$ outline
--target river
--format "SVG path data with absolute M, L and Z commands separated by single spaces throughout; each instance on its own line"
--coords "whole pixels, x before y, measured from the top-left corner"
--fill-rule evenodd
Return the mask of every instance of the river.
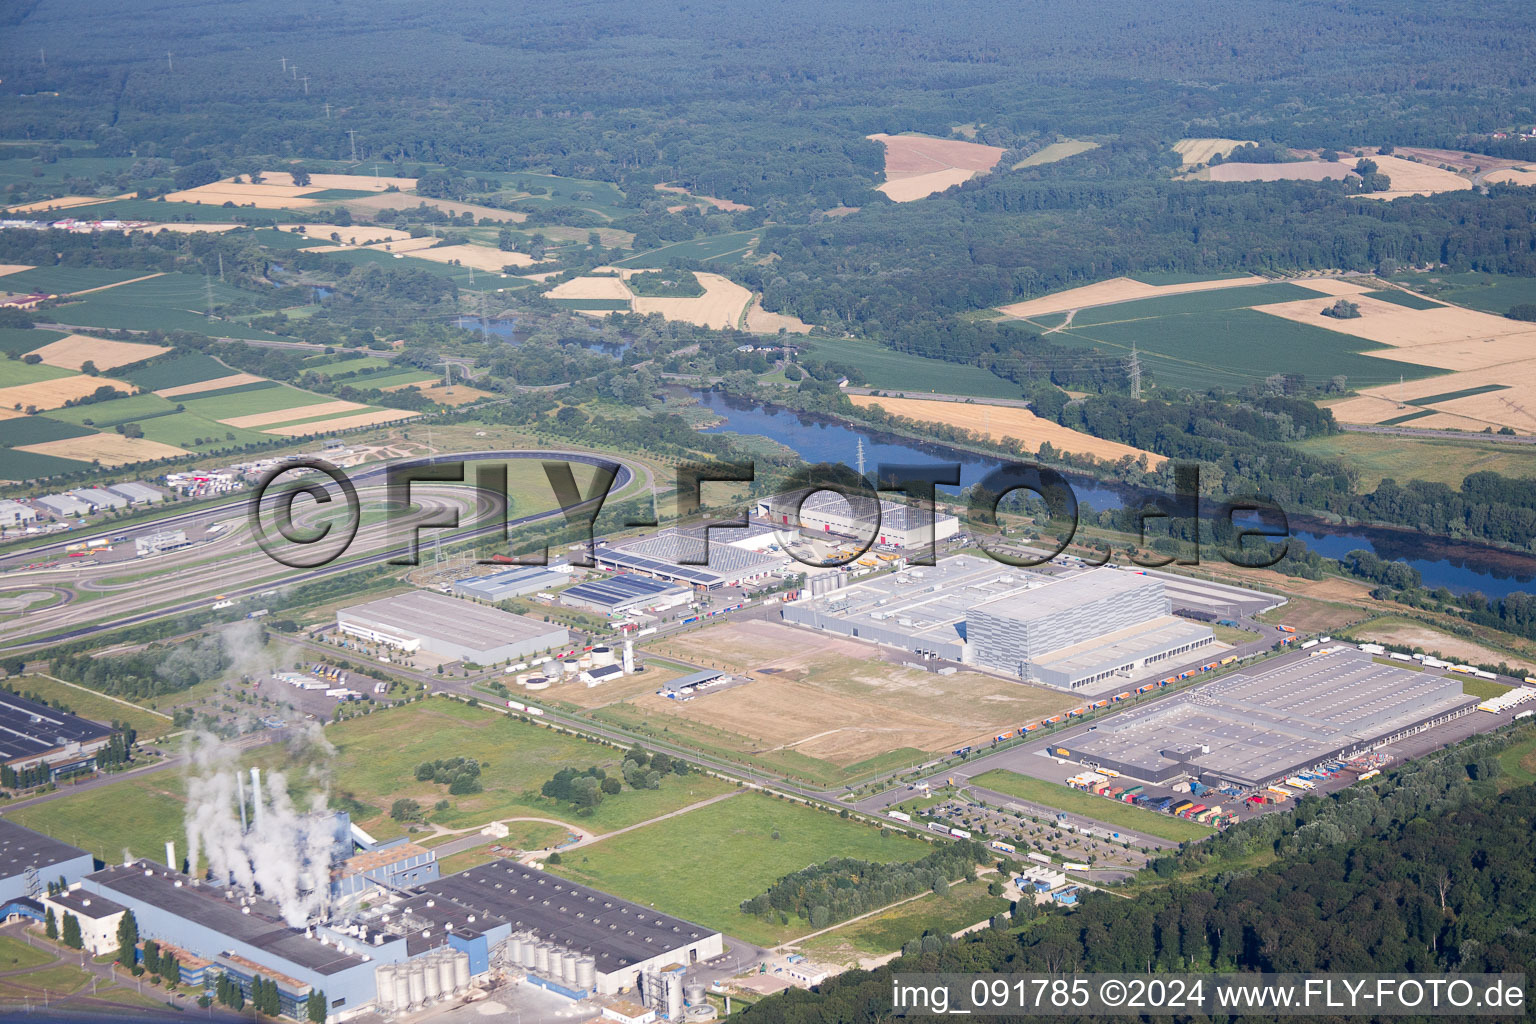
M 706 431 L 761 435 L 789 447 L 808 462 L 836 462 L 855 465 L 859 440 L 863 441 L 865 462 L 870 474 L 880 462 L 913 464 L 960 462 L 962 487 L 977 483 L 1002 460 L 942 444 L 914 441 L 830 417 L 810 415 L 710 391 L 695 393 L 701 404 L 723 420 Z M 1476 591 L 1499 598 L 1519 589 L 1530 593 L 1536 580 L 1536 558 L 1482 544 L 1424 535 L 1417 531 L 1336 525 L 1313 518 L 1291 516 L 1292 533 L 1321 555 L 1338 558 L 1352 550 L 1367 549 L 1386 559 L 1403 561 L 1419 571 L 1426 588 L 1444 587 L 1456 594 Z M 1079 502 L 1100 509 L 1124 506 L 1136 493 L 1134 489 L 1067 473 Z

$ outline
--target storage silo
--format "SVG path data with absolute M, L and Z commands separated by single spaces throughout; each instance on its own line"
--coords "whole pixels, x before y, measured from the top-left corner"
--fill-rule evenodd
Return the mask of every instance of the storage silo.
M 613 648 L 605 646 L 596 646 L 589 653 L 593 667 L 607 667 L 615 664 L 617 659 Z
M 665 1003 L 665 1011 L 670 1020 L 679 1021 L 683 1019 L 684 1003 L 684 997 L 682 979 L 681 974 L 671 973 L 664 976 L 666 998 Z
M 440 993 L 440 998 L 447 998 L 456 991 L 454 965 L 456 954 L 445 950 L 439 956 L 437 965 Z
M 561 974 L 563 983 L 568 987 L 573 988 L 577 987 L 577 964 L 580 958 L 578 954 L 568 949 L 562 952 L 562 967 Z
M 513 965 L 522 965 L 523 937 L 521 933 L 514 933 L 509 938 L 506 953 L 506 960 Z
M 394 1002 L 395 995 L 394 980 L 395 966 L 391 964 L 378 965 L 375 971 L 376 985 L 376 1002 L 380 1010 L 387 1012 L 397 1009 Z
M 640 988 L 641 1004 L 645 1009 L 657 1009 L 658 1005 L 657 995 L 658 975 L 653 971 L 640 973 L 637 977 L 637 982 Z
M 428 1003 L 436 1002 L 443 997 L 443 993 L 436 955 L 432 955 L 423 959 L 420 963 L 423 970 L 423 977 L 425 996 Z
M 524 933 L 522 949 L 522 963 L 525 971 L 532 971 L 536 963 L 536 938 L 530 933 Z
M 588 956 L 578 958 L 577 965 L 577 988 L 590 992 L 595 989 L 595 958 Z
M 550 978 L 550 946 L 545 943 L 539 943 L 535 945 L 534 970 L 540 977 Z
M 684 985 L 684 1001 L 687 1006 L 696 1006 L 705 1003 L 705 987 L 703 983 L 697 980 L 689 980 Z
M 424 965 L 419 961 L 414 961 L 408 965 L 409 993 L 409 1007 L 413 1009 L 421 1007 L 425 1004 L 425 978 Z
M 397 1012 L 404 1012 L 408 1009 L 410 1000 L 408 971 L 405 964 L 395 964 L 393 978 L 394 994 L 394 1005 Z
M 455 957 L 453 966 L 454 976 L 454 985 L 456 993 L 462 993 L 468 990 L 471 979 L 468 953 L 460 951 Z

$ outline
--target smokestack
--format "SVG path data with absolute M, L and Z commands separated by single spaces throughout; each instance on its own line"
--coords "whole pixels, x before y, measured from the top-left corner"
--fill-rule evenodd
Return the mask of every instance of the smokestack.
M 170 840 L 165 843 L 166 862 L 168 867 L 173 871 L 179 871 L 179 866 L 175 857 L 175 844 L 174 840 Z
M 245 801 L 241 774 L 238 771 L 234 773 L 237 790 L 237 800 L 239 811 L 241 826 L 241 833 L 244 834 L 249 831 L 246 818 Z
M 252 826 L 259 833 L 262 826 L 262 797 L 260 781 L 260 768 L 253 766 L 250 770 L 252 794 L 253 812 Z
M 626 676 L 634 673 L 634 667 L 633 644 L 632 640 L 626 639 L 624 644 L 622 660 L 622 664 L 623 672 Z
M 188 873 L 191 878 L 194 885 L 198 884 L 201 878 L 198 868 L 198 862 L 199 848 L 196 842 L 189 840 L 188 853 Z

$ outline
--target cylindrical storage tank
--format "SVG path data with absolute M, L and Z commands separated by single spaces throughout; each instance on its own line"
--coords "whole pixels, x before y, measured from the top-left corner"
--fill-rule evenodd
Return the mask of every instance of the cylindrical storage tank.
M 519 933 L 510 936 L 506 955 L 509 962 L 515 965 L 521 965 L 523 961 L 523 936 Z
M 579 987 L 578 966 L 581 959 L 580 955 L 572 951 L 567 951 L 564 956 L 567 983 L 571 988 Z
M 522 960 L 525 970 L 530 971 L 534 970 L 536 963 L 537 940 L 531 935 L 525 935 L 523 942 L 523 949 Z
M 444 997 L 436 957 L 426 959 L 422 962 L 424 987 L 427 1002 L 431 1003 L 439 1000 Z
M 530 678 L 525 685 L 525 688 L 530 691 L 535 691 L 548 689 L 550 685 L 550 679 L 544 676 L 536 676 Z
M 437 965 L 441 997 L 445 998 L 454 993 L 456 989 L 454 971 L 455 954 L 444 951 L 439 958 Z
M 657 1003 L 655 986 L 656 982 L 654 973 L 644 972 L 637 976 L 637 983 L 639 987 L 641 1006 L 647 1009 L 654 1009 Z
M 380 1010 L 388 1012 L 394 1009 L 394 965 L 381 965 L 376 968 L 376 1001 Z
M 550 969 L 550 946 L 545 943 L 540 943 L 535 946 L 534 971 L 542 977 L 548 978 Z
M 594 667 L 594 663 L 593 658 L 589 655 L 584 655 L 577 660 L 577 667 L 581 670 L 586 670 Z
M 682 978 L 676 974 L 665 975 L 666 997 L 666 1014 L 673 1021 L 682 1020 L 684 1005 Z
M 684 1000 L 686 1005 L 691 1006 L 699 1005 L 705 1001 L 705 987 L 702 982 L 694 980 L 687 982 L 684 986 Z
M 394 1008 L 400 1012 L 405 1012 L 409 1006 L 410 1000 L 408 971 L 405 965 L 397 964 L 394 968 L 393 978 L 394 994 Z
M 594 667 L 606 667 L 616 663 L 616 657 L 612 648 L 604 646 L 594 647 L 589 654 Z
M 577 988 L 591 992 L 595 987 L 595 959 L 589 956 L 579 957 L 577 964 Z
M 425 1005 L 425 977 L 424 966 L 419 960 L 410 964 L 408 968 L 409 986 L 409 1006 L 414 1009 Z
M 454 972 L 455 992 L 462 993 L 467 991 L 470 985 L 470 971 L 468 954 L 461 951 L 455 956 L 453 966 Z

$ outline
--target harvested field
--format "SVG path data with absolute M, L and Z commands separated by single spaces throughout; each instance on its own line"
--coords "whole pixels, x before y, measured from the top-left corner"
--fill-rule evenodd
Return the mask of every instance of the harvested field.
M 1484 175 L 1484 180 L 1490 183 L 1505 183 L 1526 186 L 1536 186 L 1536 168 L 1526 168 L 1522 167 L 1497 170 Z
M 74 375 L 0 389 L 0 408 L 14 408 L 19 405 L 23 410 L 34 405 L 39 411 L 60 408 L 67 402 L 89 395 L 104 386 L 112 387 L 126 394 L 133 394 L 134 386 L 121 381 L 99 376 Z
M 31 266 L 25 265 L 16 265 L 0 264 L 0 277 L 35 269 Z M 0 281 L 0 286 L 3 286 L 6 282 Z
M 321 173 L 311 173 L 308 190 L 324 190 L 339 189 L 384 192 L 392 186 L 402 191 L 414 190 L 418 181 L 413 178 L 382 176 Z M 285 171 L 263 171 L 262 175 L 270 184 L 293 186 L 292 174 Z
M 1478 168 L 1487 171 L 1523 166 L 1525 162 L 1462 151 L 1410 146 L 1398 146 L 1395 150 L 1395 156 L 1419 161 L 1436 166 L 1444 164 L 1455 170 L 1472 172 Z
M 1023 318 L 1159 296 L 1268 283 L 1267 279 L 1255 276 L 1236 277 L 1162 285 L 1151 285 L 1125 277 L 1119 277 L 998 308 L 1002 312 L 1015 317 Z
M 1353 162 L 1337 161 L 1306 160 L 1273 164 L 1225 163 L 1210 167 L 1201 174 L 1209 180 L 1223 182 L 1299 180 L 1304 181 L 1341 180 L 1353 175 Z
M 174 386 L 157 390 L 153 393 L 163 398 L 172 398 L 186 396 L 264 381 L 266 378 L 243 372 L 202 381 Z
M 1094 142 L 1075 140 L 1069 140 L 1050 144 L 1013 165 L 1014 170 L 1053 163 L 1098 148 L 1099 144 Z
M 385 241 L 371 244 L 366 247 L 380 251 L 396 253 L 414 253 L 419 250 L 432 248 L 437 245 L 440 240 L 429 235 L 419 237 Z
M 32 353 L 39 356 L 44 364 L 78 371 L 87 360 L 103 371 L 137 362 L 170 351 L 167 347 L 148 344 L 115 341 L 74 334 L 37 349 Z
M 303 436 L 311 434 L 321 434 L 336 430 L 350 429 L 384 424 L 417 417 L 419 413 L 403 410 L 380 410 L 356 415 L 271 428 L 263 432 L 285 436 Z
M 338 235 L 341 244 L 358 246 L 411 239 L 410 232 L 370 225 L 344 226 L 329 224 L 283 224 L 278 226 L 278 230 L 303 234 L 315 240 L 317 246 L 336 242 L 332 235 Z
M 1335 296 L 1347 297 L 1367 293 L 1376 289 L 1375 285 L 1345 278 L 1323 277 L 1307 277 L 1296 279 L 1292 282 L 1311 290 Z
M 230 181 L 221 181 L 190 189 L 170 193 L 165 196 L 166 202 L 199 203 L 217 205 L 231 202 L 239 206 L 253 206 L 259 209 L 309 208 L 318 205 L 315 201 L 303 198 L 306 194 L 322 190 L 317 188 L 265 183 L 260 185 L 236 184 Z
M 680 703 L 647 692 L 632 703 L 654 722 L 659 715 L 692 722 L 742 738 L 742 752 L 760 754 L 787 750 L 844 767 L 906 747 L 930 753 L 989 738 L 1002 728 L 1071 706 L 1070 695 L 968 672 L 946 677 L 881 662 L 872 647 L 854 640 L 800 629 L 780 622 L 746 620 L 707 628 L 661 642 L 659 650 L 700 663 L 712 663 L 755 678 L 752 683 Z
M 720 275 L 706 272 L 696 272 L 696 278 L 705 288 L 705 295 L 695 298 L 671 298 L 635 297 L 633 301 L 634 312 L 645 314 L 658 313 L 667 319 L 692 323 L 699 326 L 719 329 L 736 326 L 753 294 L 748 289 Z
M 458 216 L 468 212 L 478 221 L 483 218 L 495 221 L 519 223 L 526 219 L 526 214 L 479 205 L 396 193 L 383 193 L 365 198 L 347 200 L 342 204 L 356 216 L 371 218 L 379 211 L 389 209 L 414 209 L 422 205 Z
M 423 396 L 440 405 L 454 407 L 494 397 L 493 393 L 461 384 L 454 384 L 451 389 L 440 382 L 424 388 L 417 384 L 395 385 L 382 390 L 394 392 L 412 388 L 418 389 Z
M 1446 192 L 1471 189 L 1473 184 L 1468 178 L 1432 165 L 1406 160 L 1396 156 L 1371 155 L 1366 158 L 1377 164 L 1379 170 L 1390 178 L 1390 188 L 1387 192 L 1365 193 L 1366 198 L 1390 199 L 1408 195 L 1430 195 Z
M 745 326 L 748 331 L 764 334 L 776 334 L 781 328 L 792 334 L 809 334 L 813 327 L 793 315 L 767 311 L 761 308 L 760 302 L 755 302 L 748 313 Z
M 109 202 L 118 197 L 100 197 L 65 196 L 28 203 L 5 208 L 7 213 L 32 213 L 53 210 L 65 210 Z
M 1487 427 L 1508 427 L 1522 433 L 1536 433 L 1536 359 L 1521 360 L 1400 385 L 1390 384 L 1368 390 L 1328 406 L 1340 422 L 1374 424 L 1405 421 L 1401 418 L 1425 411 L 1431 414 L 1414 416 L 1410 424 L 1415 427 L 1480 431 Z M 1523 336 L 1526 347 L 1536 346 L 1536 333 Z M 1520 343 L 1521 338 L 1505 338 L 1491 345 Z M 1446 400 L 1424 401 L 1438 395 L 1460 395 Z
M 628 300 L 634 298 L 633 294 L 619 275 L 578 277 L 562 283 L 545 293 L 547 298 L 558 299 L 583 299 Z
M 896 135 L 875 134 L 866 137 L 885 146 L 885 183 L 877 188 L 896 202 L 912 201 L 944 190 L 994 168 L 1005 152 L 1002 148 L 957 140 L 940 139 L 918 135 Z
M 675 194 L 685 195 L 707 204 L 719 210 L 730 212 L 738 212 L 752 209 L 751 206 L 732 201 L 719 199 L 714 197 L 694 194 L 680 186 L 657 184 L 653 187 L 658 191 Z
M 221 233 L 246 227 L 247 225 L 232 223 L 177 222 L 179 223 L 157 223 L 150 227 L 134 229 L 136 231 L 153 235 L 163 231 L 188 234 L 204 232 L 211 233 Z
M 1475 641 L 1438 630 L 1424 624 L 1397 618 L 1386 618 L 1364 624 L 1350 634 L 1352 638 L 1364 641 L 1395 644 L 1417 649 L 1445 660 L 1465 661 L 1474 664 L 1496 665 L 1502 662 L 1529 672 L 1536 671 L 1536 664 L 1480 644 Z
M 1236 140 L 1224 138 L 1189 138 L 1179 140 L 1172 148 L 1182 156 L 1184 167 L 1208 163 L 1214 154 L 1219 153 L 1224 157 L 1234 149 L 1248 144 L 1248 140 Z
M 1013 438 L 1035 451 L 1045 442 L 1060 450 L 1113 462 L 1125 457 L 1135 459 L 1145 456 L 1154 470 L 1167 461 L 1165 456 L 1078 432 L 1037 416 L 1027 409 L 1009 406 L 856 395 L 849 395 L 850 400 L 858 407 L 877 405 L 894 415 L 922 422 L 935 422 L 963 429 L 998 440 Z
M 97 463 L 105 467 L 172 458 L 189 454 L 185 449 L 144 438 L 130 438 L 114 433 L 96 433 L 91 435 L 22 446 L 18 449 L 36 454 Z
M 278 410 L 233 417 L 219 420 L 223 424 L 240 429 L 254 428 L 346 412 L 367 408 L 367 406 L 353 402 L 338 400 Z
M 1307 299 L 1252 307 L 1259 312 L 1317 326 L 1410 352 L 1415 362 L 1451 369 L 1472 369 L 1536 356 L 1531 336 L 1536 334 L 1536 326 L 1478 311 L 1450 306 L 1419 310 L 1363 296 L 1349 299 L 1357 305 L 1362 316 L 1350 320 L 1322 316 L 1322 310 L 1335 304 L 1333 298 Z M 1380 351 L 1385 356 L 1406 354 Z M 1508 340 L 1516 336 L 1526 336 L 1518 341 Z
M 523 253 L 505 251 L 478 245 L 460 244 L 458 245 L 429 247 L 410 252 L 409 256 L 447 264 L 455 264 L 493 273 L 501 273 L 506 266 L 524 267 L 537 265 L 538 261 Z

